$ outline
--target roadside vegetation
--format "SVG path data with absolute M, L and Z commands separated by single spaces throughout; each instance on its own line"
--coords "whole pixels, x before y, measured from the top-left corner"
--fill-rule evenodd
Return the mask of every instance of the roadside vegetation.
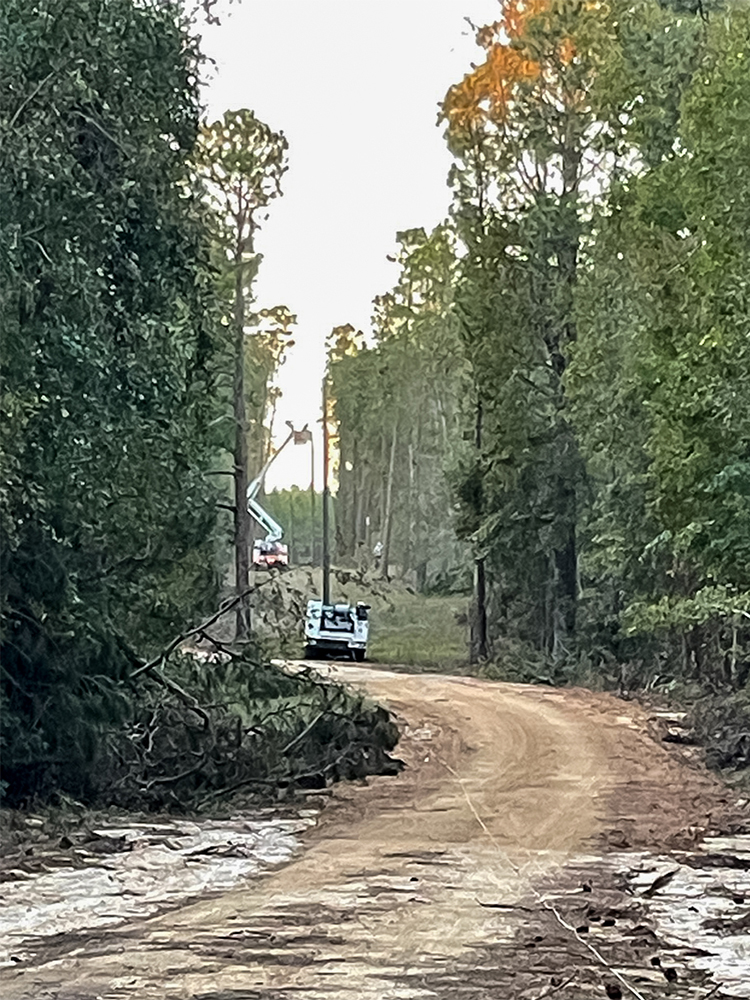
M 474 669 L 498 678 L 571 682 L 699 700 L 695 719 L 711 718 L 720 744 L 739 748 L 712 757 L 745 765 L 745 693 L 750 677 L 750 485 L 748 413 L 750 308 L 746 291 L 749 185 L 746 167 L 750 97 L 750 14 L 743 3 L 668 0 L 590 5 L 545 0 L 510 0 L 498 6 L 498 22 L 477 29 L 478 61 L 445 95 L 441 117 L 454 163 L 449 179 L 454 196 L 451 218 L 431 232 L 414 228 L 398 234 L 399 281 L 375 302 L 374 338 L 338 326 L 330 340 L 330 394 L 342 458 L 337 513 L 341 551 L 353 557 L 379 540 L 385 550 L 380 571 L 426 591 L 435 584 L 471 591 L 469 656 Z
M 373 618 L 372 637 L 368 649 L 368 657 L 375 662 L 408 668 L 412 672 L 464 673 L 467 666 L 467 620 L 468 598 L 464 596 L 421 595 L 396 587 L 389 595 L 389 603 L 378 609 Z
M 250 544 L 245 487 L 267 456 L 275 402 L 274 373 L 291 341 L 294 318 L 284 306 L 254 302 L 252 284 L 259 262 L 252 239 L 286 169 L 286 141 L 247 109 L 230 112 L 211 125 L 201 121 L 199 27 L 179 1 L 9 0 L 0 9 L 0 317 L 2 328 L 0 395 L 5 419 L 0 428 L 1 800 L 10 805 L 63 800 L 144 808 L 194 808 L 241 787 L 275 797 L 279 788 L 382 770 L 398 734 L 385 713 L 356 694 L 272 667 L 251 627 L 247 570 Z M 226 569 L 234 561 L 233 644 L 210 663 L 179 655 L 176 646 L 224 597 Z

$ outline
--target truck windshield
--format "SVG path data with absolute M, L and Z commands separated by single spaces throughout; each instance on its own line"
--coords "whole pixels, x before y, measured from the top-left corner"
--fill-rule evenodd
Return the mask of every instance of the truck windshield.
M 324 608 L 322 614 L 322 627 L 327 629 L 336 630 L 351 630 L 353 626 L 352 614 L 348 611 L 341 611 L 334 608 Z

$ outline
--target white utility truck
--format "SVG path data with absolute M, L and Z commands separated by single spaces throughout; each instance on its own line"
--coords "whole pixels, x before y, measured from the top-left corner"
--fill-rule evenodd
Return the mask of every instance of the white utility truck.
M 305 658 L 315 658 L 327 653 L 335 655 L 348 654 L 356 661 L 360 662 L 365 659 L 369 627 L 369 605 L 359 602 L 354 606 L 347 604 L 325 604 L 320 600 L 308 600 L 305 627 Z

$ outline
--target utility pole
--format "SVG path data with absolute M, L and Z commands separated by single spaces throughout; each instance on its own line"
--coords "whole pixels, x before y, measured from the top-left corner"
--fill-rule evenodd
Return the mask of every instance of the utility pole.
M 329 501 L 330 497 L 329 484 L 329 445 L 326 378 L 324 376 L 322 393 L 323 403 L 323 550 L 322 557 L 323 588 L 322 601 L 324 606 L 330 605 L 330 557 L 329 534 Z
M 310 555 L 311 567 L 315 568 L 315 548 L 316 526 L 315 480 L 315 458 L 314 441 L 312 433 L 310 434 L 311 456 L 310 502 Z
M 287 493 L 288 499 L 289 521 L 290 528 L 289 555 L 291 563 L 295 564 L 297 560 L 295 557 L 298 556 L 298 548 L 296 538 L 296 531 L 294 513 L 294 495 L 291 489 Z

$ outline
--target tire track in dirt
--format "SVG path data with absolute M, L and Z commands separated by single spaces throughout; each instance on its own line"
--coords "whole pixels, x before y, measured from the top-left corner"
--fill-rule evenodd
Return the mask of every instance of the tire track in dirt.
M 731 809 L 730 796 L 710 775 L 674 760 L 648 736 L 645 716 L 635 706 L 593 693 L 337 666 L 322 669 L 367 688 L 396 712 L 405 735 L 398 750 L 408 766 L 398 778 L 372 778 L 366 787 L 339 786 L 300 858 L 267 878 L 152 919 L 130 922 L 116 929 L 45 945 L 28 964 L 0 972 L 0 995 L 9 1000 L 49 997 L 66 1000 L 174 997 L 207 1000 L 272 1000 L 279 998 L 358 1000 L 423 997 L 532 998 L 551 988 L 564 1000 L 566 983 L 602 998 L 612 979 L 576 937 L 549 924 L 549 913 L 536 912 L 538 900 L 559 894 L 579 905 L 585 870 L 594 873 L 599 903 L 627 924 L 611 871 L 598 876 L 597 861 L 608 845 L 656 848 L 696 838 Z M 647 975 L 643 996 L 663 996 L 664 981 L 657 967 L 651 993 Z M 606 959 L 638 978 L 615 946 Z

